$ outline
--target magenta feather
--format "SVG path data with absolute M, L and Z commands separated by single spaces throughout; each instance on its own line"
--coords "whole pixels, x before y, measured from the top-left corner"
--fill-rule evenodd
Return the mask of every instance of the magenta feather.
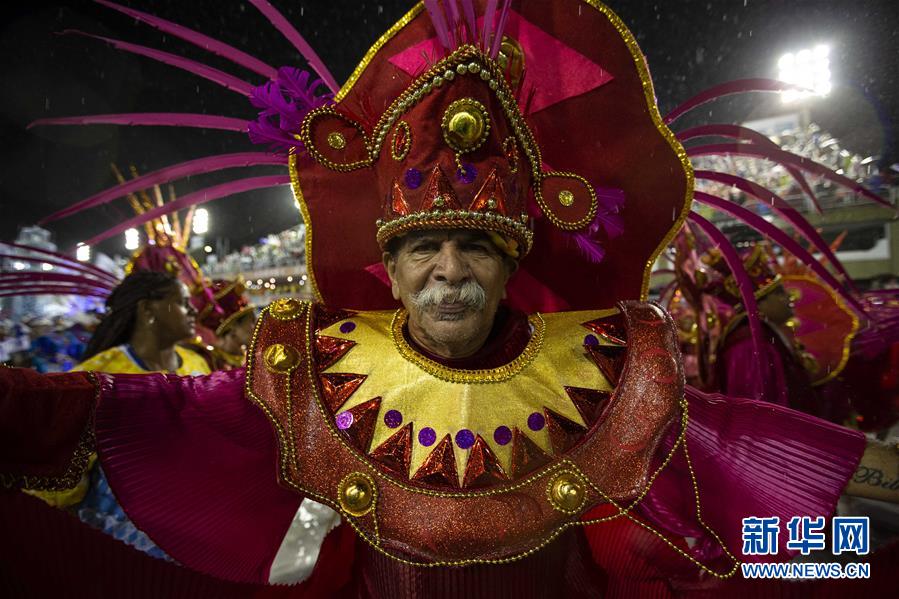
M 305 59 L 311 68 L 315 71 L 332 93 L 337 93 L 340 87 L 329 70 L 299 32 L 291 25 L 289 21 L 266 0 L 249 0 L 300 53 Z
M 186 177 L 229 169 L 263 165 L 285 165 L 284 158 L 267 153 L 253 152 L 242 152 L 201 158 L 180 163 L 143 175 L 105 190 L 45 217 L 38 224 L 42 224 L 63 218 L 103 204 L 131 193 L 147 189 L 153 186 L 168 183 Z
M 489 51 L 492 41 L 490 36 L 493 30 L 493 26 L 498 0 L 487 0 L 483 19 L 481 37 L 481 48 L 485 53 Z
M 699 146 L 687 149 L 687 155 L 693 157 L 707 155 L 726 155 L 730 154 L 748 156 L 767 159 L 785 165 L 789 164 L 811 173 L 822 176 L 869 199 L 887 207 L 895 208 L 891 203 L 875 194 L 860 184 L 846 177 L 837 174 L 827 167 L 808 159 L 783 150 L 761 147 L 756 144 L 746 143 L 737 143 L 735 144 L 714 144 Z
M 27 125 L 28 129 L 36 126 L 77 125 L 89 125 L 104 124 L 134 126 L 166 126 L 217 129 L 246 133 L 250 121 L 228 117 L 191 113 L 125 113 L 121 114 L 110 114 L 38 119 Z
M 0 253 L 0 259 L 4 258 L 23 262 L 36 263 L 45 263 L 66 270 L 72 271 L 82 277 L 87 281 L 90 281 L 99 286 L 110 289 L 115 286 L 117 280 L 110 280 L 104 277 L 100 277 L 88 269 L 82 268 L 80 262 L 74 261 L 62 261 L 44 257 L 41 258 L 11 254 Z M 4 273 L 9 272 L 13 274 L 19 274 L 18 271 L 0 271 L 0 273 Z M 0 274 L 0 279 L 2 279 L 2 274 Z
M 424 0 L 424 4 L 435 30 L 438 39 L 447 52 L 452 51 L 453 47 L 451 40 L 451 35 L 441 6 L 439 0 Z
M 490 57 L 495 59 L 499 52 L 511 3 L 511 0 L 503 0 L 503 4 L 500 10 L 500 16 L 498 20 L 489 54 Z
M 475 8 L 473 0 L 461 0 L 462 10 L 467 28 L 468 34 L 467 43 L 477 44 L 477 21 Z
M 105 0 L 93 0 L 96 2 L 111 9 L 118 11 L 161 31 L 179 38 L 239 65 L 251 70 L 268 79 L 275 79 L 276 71 L 273 67 L 250 55 L 234 47 L 183 26 L 152 15 Z
M 759 314 L 753 284 L 737 252 L 725 235 L 710 222 L 695 212 L 690 212 L 687 217 L 703 230 L 708 237 L 716 244 L 736 281 L 747 316 L 750 332 L 751 341 L 756 364 L 757 375 L 763 379 L 767 378 L 763 362 L 763 341 Z M 761 399 L 766 399 L 763 390 Z
M 291 179 L 288 174 L 247 178 L 229 182 L 196 191 L 148 211 L 142 214 L 127 220 L 112 228 L 91 238 L 83 243 L 90 245 L 94 245 L 104 240 L 119 234 L 130 228 L 135 228 L 147 222 L 172 212 L 232 195 L 253 190 L 289 184 Z
M 676 136 L 682 143 L 690 139 L 705 136 L 716 136 L 733 138 L 739 140 L 747 139 L 764 147 L 780 150 L 782 149 L 766 136 L 749 128 L 738 125 L 728 124 L 714 124 L 695 127 L 679 132 Z M 785 168 L 811 200 L 816 210 L 819 214 L 823 213 L 816 195 L 800 170 L 791 165 L 784 165 Z
M 795 229 L 807 241 L 830 262 L 837 271 L 842 275 L 845 282 L 854 290 L 854 284 L 849 274 L 826 242 L 812 225 L 803 216 L 780 197 L 766 188 L 744 178 L 729 174 L 710 171 L 698 170 L 693 173 L 697 179 L 716 181 L 735 187 L 768 206 Z
M 0 245 L 3 245 L 34 253 L 49 256 L 64 261 L 68 261 L 72 259 L 64 254 L 13 242 L 0 242 Z M 116 282 L 118 281 L 117 277 L 110 273 L 98 267 L 88 263 L 81 263 L 84 269 L 91 271 L 100 277 L 106 278 Z
M 63 283 L 77 285 L 88 286 L 100 289 L 111 290 L 115 285 L 105 285 L 93 279 L 88 279 L 83 276 L 52 272 L 13 272 L 3 271 L 0 275 L 0 284 L 9 285 L 21 284 L 33 282 L 46 283 Z
M 85 297 L 91 297 L 106 298 L 109 294 L 101 290 L 97 290 L 78 288 L 50 286 L 46 287 L 24 288 L 20 290 L 10 291 L 0 291 L 0 297 L 16 297 L 30 295 L 75 295 Z
M 169 53 L 115 39 L 99 36 L 76 30 L 64 30 L 62 34 L 75 34 L 103 41 L 110 44 L 117 49 L 144 56 L 165 64 L 179 68 L 206 79 L 245 96 L 249 96 L 253 86 L 245 81 L 219 70 L 197 62 Z
M 805 88 L 774 79 L 762 78 L 753 78 L 730 81 L 707 89 L 694 96 L 671 111 L 664 118 L 664 123 L 670 124 L 679 117 L 700 105 L 724 96 L 752 92 L 774 92 L 792 90 L 804 90 Z
M 757 231 L 762 235 L 778 244 L 801 260 L 848 303 L 860 313 L 864 313 L 864 308 L 851 294 L 847 293 L 842 284 L 805 249 L 790 236 L 758 215 L 749 210 L 724 199 L 707 193 L 696 191 L 694 195 L 695 200 L 731 215 Z

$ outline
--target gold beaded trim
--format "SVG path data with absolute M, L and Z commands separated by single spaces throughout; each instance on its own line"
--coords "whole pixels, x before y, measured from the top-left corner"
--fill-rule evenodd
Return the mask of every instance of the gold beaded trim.
M 292 190 L 294 194 L 295 203 L 301 214 L 303 222 L 306 226 L 305 243 L 305 254 L 307 267 L 308 283 L 311 287 L 314 298 L 320 302 L 324 301 L 318 286 L 314 270 L 314 261 L 312 257 L 313 248 L 312 244 L 313 234 L 313 227 L 310 213 L 301 188 L 297 166 L 297 157 L 294 152 L 294 148 L 291 148 L 288 158 L 288 169 L 290 177 Z
M 565 230 L 575 230 L 583 228 L 589 225 L 593 220 L 596 214 L 597 206 L 597 199 L 595 191 L 593 187 L 586 179 L 575 173 L 564 171 L 554 171 L 556 172 L 544 173 L 544 178 L 551 176 L 562 178 L 571 178 L 580 181 L 586 188 L 590 196 L 590 208 L 583 218 L 573 222 L 566 221 L 557 217 L 548 206 L 542 193 L 542 189 L 538 192 L 535 188 L 535 198 L 541 210 L 548 219 L 556 226 Z M 574 203 L 566 204 L 562 203 L 563 206 L 569 206 Z
M 391 335 L 394 346 L 402 357 L 427 373 L 441 380 L 453 383 L 479 383 L 484 384 L 504 382 L 511 379 L 536 358 L 544 344 L 545 322 L 539 313 L 531 315 L 528 319 L 534 331 L 527 345 L 519 356 L 509 363 L 494 369 L 465 370 L 449 368 L 418 353 L 408 343 L 403 334 L 403 328 L 409 318 L 406 310 L 401 308 L 394 315 L 391 325 Z
M 79 482 L 87 469 L 91 455 L 95 452 L 96 441 L 94 429 L 95 417 L 95 408 L 91 414 L 77 444 L 65 473 L 58 477 L 15 475 L 0 473 L 0 486 L 7 489 L 20 488 L 35 491 L 62 491 L 74 488 Z M 85 372 L 95 389 L 94 406 L 99 405 L 101 389 L 99 381 L 94 372 Z
M 499 232 L 510 236 L 517 240 L 523 248 L 522 256 L 529 251 L 533 243 L 533 233 L 526 225 L 526 217 L 520 221 L 492 212 L 485 213 L 466 210 L 456 210 L 442 211 L 437 210 L 430 212 L 418 212 L 389 221 L 379 220 L 375 223 L 378 228 L 376 239 L 382 250 L 390 239 L 414 230 L 454 228 L 474 229 Z
M 333 106 L 322 106 L 311 111 L 304 117 L 298 139 L 302 142 L 303 146 L 316 161 L 329 169 L 340 172 L 348 172 L 370 166 L 372 162 L 369 139 L 361 125 L 347 116 L 335 110 Z M 362 137 L 365 148 L 370 151 L 368 159 L 345 163 L 337 163 L 322 155 L 312 139 L 311 130 L 313 122 L 321 116 L 330 116 L 338 118 L 357 130 Z M 334 132 L 328 134 L 329 141 Z M 344 139 L 344 146 L 347 144 Z
M 405 121 L 399 121 L 396 128 L 394 129 L 390 145 L 390 149 L 391 157 L 397 161 L 403 161 L 408 154 L 412 145 L 412 133 L 409 124 Z M 397 146 L 396 139 L 401 130 L 405 137 L 400 152 L 397 152 Z
M 513 136 L 509 136 L 503 141 L 502 148 L 505 156 L 509 162 L 510 168 L 510 172 L 515 175 L 518 171 L 519 164 L 519 153 L 517 143 Z M 512 158 L 509 157 L 511 153 Z

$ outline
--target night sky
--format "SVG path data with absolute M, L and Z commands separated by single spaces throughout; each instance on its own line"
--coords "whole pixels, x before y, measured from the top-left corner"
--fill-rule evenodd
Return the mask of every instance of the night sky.
M 202 61 L 257 84 L 259 76 L 92 2 L 30 2 L 4 6 L 0 29 L 0 66 L 4 92 L 0 99 L 3 159 L 0 163 L 0 240 L 12 240 L 18 228 L 115 183 L 109 164 L 134 165 L 143 173 L 185 160 L 219 153 L 255 150 L 246 137 L 237 133 L 156 127 L 48 127 L 25 130 L 26 123 L 41 117 L 124 112 L 199 112 L 251 119 L 256 112 L 242 96 L 172 67 L 115 50 L 103 42 L 58 32 L 74 29 L 146 45 Z M 777 58 L 784 52 L 821 43 L 831 44 L 831 68 L 836 87 L 830 98 L 811 106 L 812 118 L 857 153 L 882 155 L 887 162 L 899 162 L 896 128 L 899 117 L 899 8 L 895 1 L 779 0 L 714 0 L 620 1 L 608 2 L 636 36 L 650 64 L 662 113 L 706 87 L 740 77 L 775 77 Z M 272 0 L 313 46 L 338 80 L 343 81 L 373 41 L 412 6 L 407 2 L 345 0 L 309 1 Z M 250 4 L 234 0 L 140 1 L 123 3 L 179 23 L 225 41 L 273 65 L 305 66 L 296 51 Z M 209 203 L 212 222 L 211 237 L 229 238 L 233 246 L 247 243 L 300 222 L 287 187 L 274 190 L 247 193 Z M 131 216 L 127 202 L 120 201 L 49 225 L 61 247 L 66 248 Z M 711 118 L 730 121 L 765 116 L 780 108 L 778 99 L 755 97 L 729 100 L 713 105 Z M 231 178 L 209 175 L 175 184 L 179 195 Z M 123 252 L 119 236 L 101 247 L 110 252 Z M 281 174 L 281 168 L 257 168 L 254 174 Z

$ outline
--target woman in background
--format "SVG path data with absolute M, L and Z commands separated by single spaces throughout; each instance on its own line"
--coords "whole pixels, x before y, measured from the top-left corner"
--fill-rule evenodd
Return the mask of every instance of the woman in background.
M 189 294 L 184 284 L 170 274 L 148 271 L 137 271 L 127 277 L 113 291 L 106 302 L 108 312 L 97 328 L 84 353 L 84 360 L 75 370 L 122 373 L 168 372 L 183 375 L 202 375 L 210 372 L 204 360 L 198 354 L 175 344 L 194 335 L 196 314 L 189 300 Z

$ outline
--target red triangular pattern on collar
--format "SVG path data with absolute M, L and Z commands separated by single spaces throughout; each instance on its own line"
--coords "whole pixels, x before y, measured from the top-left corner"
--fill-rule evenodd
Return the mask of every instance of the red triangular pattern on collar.
M 412 481 L 450 489 L 457 489 L 459 485 L 456 463 L 452 442 L 448 433 L 430 454 L 412 477 Z

